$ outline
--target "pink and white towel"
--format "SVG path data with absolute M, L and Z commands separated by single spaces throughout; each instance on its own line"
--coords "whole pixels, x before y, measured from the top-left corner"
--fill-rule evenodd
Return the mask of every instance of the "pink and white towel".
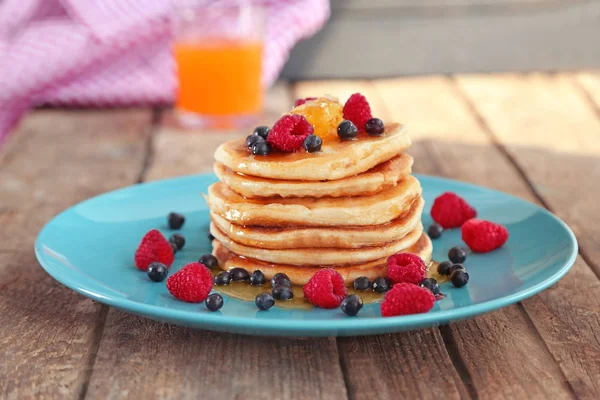
M 45 104 L 57 106 L 121 106 L 163 104 L 173 102 L 177 84 L 170 49 L 171 38 L 171 18 L 174 4 L 181 0 L 2 0 L 0 4 L 0 140 L 30 107 Z M 315 33 L 329 17 L 329 4 L 327 0 L 263 0 L 254 2 L 265 6 L 266 12 L 266 26 L 262 81 L 267 87 L 274 82 L 286 61 L 290 50 L 298 41 Z

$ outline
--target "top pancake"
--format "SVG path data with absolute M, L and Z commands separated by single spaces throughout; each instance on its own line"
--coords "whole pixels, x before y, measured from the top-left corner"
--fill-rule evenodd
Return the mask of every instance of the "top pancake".
M 236 172 L 248 175 L 274 179 L 314 181 L 341 179 L 362 173 L 392 158 L 405 151 L 411 143 L 404 126 L 397 123 L 390 123 L 385 125 L 385 132 L 383 136 L 373 137 L 361 133 L 355 141 L 335 141 L 331 143 L 324 143 L 320 153 L 307 153 L 303 150 L 292 153 L 280 153 L 274 152 L 266 156 L 254 156 L 248 151 L 245 140 L 242 138 L 226 142 L 219 146 L 215 153 L 216 161 Z

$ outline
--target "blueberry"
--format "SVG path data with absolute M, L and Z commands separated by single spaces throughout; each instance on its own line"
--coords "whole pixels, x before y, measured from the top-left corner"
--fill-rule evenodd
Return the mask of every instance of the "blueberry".
M 216 285 L 225 286 L 229 284 L 231 280 L 231 274 L 227 271 L 223 271 L 218 274 L 214 279 L 214 284 Z
M 451 281 L 454 286 L 458 288 L 460 288 L 464 286 L 468 283 L 469 279 L 469 275 L 466 271 L 466 270 L 459 269 L 454 271 L 453 271 L 451 275 Z
M 266 278 L 264 274 L 259 270 L 255 270 L 250 276 L 250 284 L 256 286 L 260 286 L 266 283 Z
M 253 135 L 259 136 L 263 138 L 265 140 L 267 139 L 270 129 L 268 126 L 259 126 L 254 129 Z
M 465 271 L 466 273 L 466 269 L 464 265 L 462 264 L 453 264 L 450 268 L 449 270 L 449 274 L 447 275 L 452 275 L 453 272 L 459 270 Z
M 180 229 L 183 225 L 185 221 L 185 217 L 182 215 L 175 212 L 172 212 L 168 214 L 168 225 L 170 229 Z
M 267 310 L 271 308 L 275 303 L 275 301 L 273 297 L 270 293 L 261 293 L 256 296 L 255 303 L 257 307 L 261 310 Z
M 449 252 L 448 253 L 448 257 L 450 261 L 456 264 L 458 263 L 462 263 L 466 260 L 467 256 L 467 255 L 466 251 L 462 248 L 458 246 L 451 248 Z
M 283 285 L 276 285 L 276 286 L 272 288 L 272 294 L 275 299 L 280 300 L 288 300 L 293 298 L 293 292 L 291 288 L 287 286 Z
M 176 253 L 179 249 L 176 243 L 172 242 L 169 242 L 170 245 L 172 249 L 174 255 L 175 253 L 176 255 Z
M 428 234 L 431 239 L 435 239 L 439 238 L 442 234 L 443 230 L 443 228 L 440 224 L 436 223 L 434 223 L 429 226 L 428 230 Z
M 382 277 L 378 277 L 373 281 L 372 286 L 372 290 L 379 293 L 383 293 L 391 289 L 391 285 L 390 281 L 386 278 Z
M 215 269 L 219 267 L 219 264 L 217 258 L 211 254 L 206 254 L 202 256 L 201 256 L 198 262 L 204 265 L 208 268 L 211 269 Z
M 207 236 L 210 242 L 212 242 L 215 238 L 209 230 L 207 233 Z
M 243 281 L 248 281 L 250 277 L 248 271 L 242 268 L 237 267 L 230 270 L 231 280 L 236 282 Z
M 321 138 L 313 134 L 307 136 L 303 143 L 303 147 L 308 153 L 312 153 L 321 151 L 322 142 Z
M 384 124 L 382 120 L 378 118 L 371 118 L 366 122 L 365 127 L 366 132 L 371 136 L 379 136 L 383 134 L 384 132 Z
M 263 141 L 257 143 L 253 145 L 251 149 L 253 154 L 256 155 L 264 156 L 269 154 L 272 152 L 272 148 L 270 144 L 263 140 Z
M 368 277 L 364 276 L 355 279 L 353 285 L 353 286 L 355 290 L 366 290 L 370 288 L 371 287 L 371 283 Z
M 282 273 L 277 273 L 272 277 L 271 282 L 271 286 L 274 287 L 280 285 L 290 287 L 292 286 L 290 279 L 286 274 Z
M 357 295 L 349 295 L 344 298 L 341 304 L 341 308 L 344 313 L 349 316 L 356 316 L 363 306 L 363 302 L 361 298 Z
M 223 304 L 223 299 L 221 295 L 216 293 L 213 293 L 208 296 L 205 302 L 206 307 L 211 311 L 217 311 L 222 308 Z
M 443 276 L 450 275 L 450 270 L 453 264 L 449 261 L 443 261 L 438 265 L 437 270 L 438 274 Z
M 358 129 L 351 121 L 345 120 L 338 125 L 337 132 L 340 139 L 345 141 L 346 140 L 351 140 L 355 138 L 358 134 Z
M 155 282 L 159 282 L 163 281 L 166 277 L 168 273 L 168 269 L 164 264 L 157 262 L 152 262 L 148 267 L 147 272 L 148 276 L 151 280 Z
M 180 234 L 176 233 L 169 238 L 169 242 L 172 243 L 174 243 L 177 247 L 178 250 L 181 250 L 184 246 L 186 241 L 184 237 Z
M 429 290 L 435 295 L 439 294 L 439 286 L 437 280 L 436 280 L 432 278 L 424 278 L 418 285 Z
M 255 146 L 254 145 L 260 142 L 265 142 L 265 139 L 260 136 L 256 135 L 248 135 L 246 139 L 246 143 L 249 150 L 253 150 L 251 149 Z

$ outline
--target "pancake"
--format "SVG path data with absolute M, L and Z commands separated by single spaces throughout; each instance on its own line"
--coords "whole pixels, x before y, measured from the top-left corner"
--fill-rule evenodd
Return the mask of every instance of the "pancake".
M 424 204 L 424 200 L 419 196 L 413 200 L 409 210 L 389 223 L 381 225 L 340 227 L 306 227 L 284 228 L 276 227 L 244 226 L 233 224 L 215 213 L 211 214 L 211 219 L 218 229 L 225 233 L 234 241 L 244 245 L 269 249 L 294 248 L 318 248 L 322 247 L 347 248 L 358 248 L 396 241 L 404 237 L 421 223 L 421 215 Z
M 267 249 L 248 246 L 235 242 L 211 222 L 210 229 L 211 234 L 230 250 L 238 255 L 257 259 L 262 261 L 285 264 L 318 266 L 323 265 L 346 264 L 365 262 L 387 257 L 411 246 L 418 241 L 423 231 L 423 227 L 420 223 L 414 230 L 399 240 L 374 246 L 352 249 L 345 249 L 326 247 L 307 249 L 286 248 L 280 249 Z
M 292 153 L 272 153 L 267 156 L 254 156 L 247 149 L 245 139 L 242 138 L 226 142 L 219 146 L 214 155 L 217 162 L 236 172 L 248 175 L 273 179 L 309 181 L 336 180 L 360 174 L 394 157 L 403 152 L 409 147 L 411 142 L 403 126 L 396 123 L 388 123 L 385 128 L 385 134 L 378 137 L 372 137 L 361 133 L 355 141 L 335 141 L 331 143 L 323 143 L 321 152 L 309 154 L 302 150 Z
M 371 196 L 333 198 L 329 197 L 321 198 L 280 198 L 246 199 L 235 192 L 222 182 L 218 182 L 210 186 L 208 190 L 207 202 L 211 212 L 216 213 L 228 221 L 240 225 L 273 226 L 277 227 L 300 226 L 364 226 L 385 224 L 397 218 L 409 209 L 414 198 L 420 195 L 422 190 L 419 182 L 415 177 L 409 175 L 394 186 Z
M 361 174 L 333 181 L 307 181 L 277 180 L 240 174 L 219 163 L 215 163 L 214 171 L 220 180 L 241 195 L 247 198 L 276 197 L 335 197 L 369 195 L 379 192 L 386 188 L 396 185 L 399 180 L 411 173 L 413 158 L 407 154 L 401 154 Z
M 364 263 L 359 263 L 350 265 L 313 267 L 307 266 L 297 266 L 282 264 L 276 264 L 264 262 L 254 259 L 241 257 L 230 251 L 222 244 L 217 240 L 213 240 L 213 255 L 218 259 L 220 268 L 224 270 L 229 270 L 236 267 L 240 267 L 250 271 L 261 270 L 269 280 L 273 275 L 280 272 L 288 275 L 293 284 L 298 285 L 304 285 L 320 268 L 327 267 L 333 268 L 341 274 L 346 284 L 350 286 L 355 279 L 361 276 L 365 276 L 372 280 L 378 277 L 386 276 L 387 272 L 386 258 Z M 423 233 L 417 242 L 412 246 L 402 251 L 416 254 L 422 258 L 426 264 L 430 264 L 432 251 L 432 244 L 428 236 Z

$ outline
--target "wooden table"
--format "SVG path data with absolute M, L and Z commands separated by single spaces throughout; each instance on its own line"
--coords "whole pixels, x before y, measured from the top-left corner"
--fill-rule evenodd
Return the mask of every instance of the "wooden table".
M 213 150 L 219 142 L 241 133 L 212 131 L 191 136 L 169 127 L 169 112 L 148 109 L 110 110 L 39 110 L 27 116 L 0 149 L 0 398 L 126 398 L 281 399 L 456 398 L 600 398 L 600 115 L 600 73 L 563 73 L 559 74 L 498 75 L 414 78 L 373 81 L 337 81 L 279 84 L 268 94 L 266 122 L 271 123 L 297 97 L 326 93 L 344 96 L 356 91 L 364 92 L 379 117 L 409 123 L 417 172 L 445 176 L 495 188 L 537 203 L 556 213 L 574 229 L 581 247 L 574 267 L 558 284 L 523 302 L 463 322 L 413 332 L 364 337 L 308 339 L 266 338 L 200 331 L 151 321 L 96 303 L 58 284 L 40 268 L 34 257 L 33 241 L 44 223 L 61 210 L 91 196 L 133 183 L 211 170 Z

